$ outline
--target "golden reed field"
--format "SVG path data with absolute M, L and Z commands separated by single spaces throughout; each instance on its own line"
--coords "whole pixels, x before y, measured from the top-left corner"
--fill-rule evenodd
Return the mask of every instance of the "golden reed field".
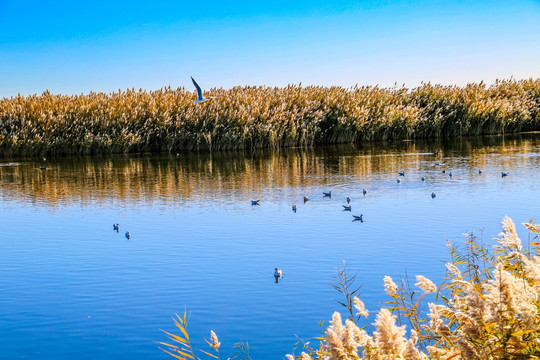
M 92 93 L 85 95 L 54 95 L 47 91 L 40 95 L 10 97 L 0 99 L 0 148 L 5 155 L 43 155 L 98 154 L 142 152 L 171 152 L 200 150 L 205 151 L 306 146 L 325 144 L 356 143 L 377 140 L 447 137 L 509 133 L 540 130 L 540 79 L 498 81 L 489 87 L 484 84 L 470 84 L 464 87 L 425 84 L 415 89 L 400 88 L 358 87 L 351 88 L 290 85 L 284 88 L 256 87 L 237 87 L 230 89 L 211 89 L 204 94 L 215 98 L 199 104 L 194 104 L 195 93 L 182 88 L 164 88 L 156 91 L 130 90 L 111 93 Z

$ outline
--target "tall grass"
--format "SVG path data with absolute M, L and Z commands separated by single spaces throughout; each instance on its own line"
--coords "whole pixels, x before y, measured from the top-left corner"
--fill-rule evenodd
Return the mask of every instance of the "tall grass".
M 0 100 L 0 148 L 4 154 L 34 155 L 55 154 L 87 154 L 145 152 L 170 152 L 198 150 L 220 150 L 270 148 L 324 144 L 355 143 L 376 140 L 425 138 L 510 133 L 523 131 L 540 130 L 540 79 L 497 81 L 494 85 L 470 84 L 464 87 L 425 84 L 415 89 L 398 88 L 358 87 L 347 89 L 339 87 L 289 86 L 282 88 L 258 87 L 236 87 L 229 90 L 212 89 L 206 93 L 216 98 L 199 104 L 193 104 L 194 94 L 182 88 L 175 89 L 165 88 L 151 92 L 130 90 L 111 93 L 93 93 L 73 96 L 55 95 L 47 91 L 40 95 L 10 97 Z
M 340 312 L 333 313 L 332 319 L 315 346 L 306 342 L 299 355 L 286 354 L 287 360 L 367 360 L 400 359 L 423 360 L 427 359 L 448 360 L 497 359 L 538 359 L 540 355 L 540 242 L 534 242 L 540 234 L 540 225 L 524 224 L 534 239 L 523 245 L 512 220 L 506 217 L 503 221 L 501 234 L 491 252 L 471 235 L 467 237 L 464 250 L 449 244 L 452 261 L 446 265 L 446 281 L 438 286 L 424 276 L 418 275 L 414 287 L 403 280 L 399 286 L 388 275 L 384 279 L 385 289 L 389 299 L 385 306 L 377 310 L 374 319 L 361 300 L 355 294 L 356 290 L 346 271 L 338 274 L 340 280 L 336 289 L 346 296 L 347 301 L 340 303 L 347 308 L 348 318 L 343 322 Z M 192 358 L 176 353 L 178 359 Z M 181 331 L 188 337 L 184 326 Z M 210 346 L 215 348 L 214 342 L 208 342 Z M 163 350 L 174 351 L 174 347 Z M 432 300 L 426 306 L 426 299 Z

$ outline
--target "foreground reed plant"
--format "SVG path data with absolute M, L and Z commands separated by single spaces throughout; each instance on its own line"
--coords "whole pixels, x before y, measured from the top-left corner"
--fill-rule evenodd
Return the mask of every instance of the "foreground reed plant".
M 499 359 L 529 359 L 540 358 L 540 242 L 529 242 L 525 247 L 517 234 L 514 223 L 507 216 L 502 223 L 503 230 L 491 252 L 471 234 L 467 237 L 464 250 L 449 244 L 452 261 L 446 265 L 447 280 L 438 286 L 424 276 L 418 275 L 413 288 L 405 280 L 398 285 L 388 275 L 384 279 L 385 290 L 390 299 L 385 306 L 377 311 L 370 327 L 369 312 L 362 301 L 356 296 L 346 296 L 347 301 L 342 303 L 351 315 L 343 322 L 340 312 L 334 313 L 328 327 L 324 330 L 317 348 L 313 348 L 307 341 L 300 355 L 286 355 L 288 360 L 300 360 L 323 359 L 327 360 L 394 359 L 436 359 L 440 360 Z M 350 281 L 343 282 L 343 274 L 347 278 L 347 272 L 340 272 L 342 286 L 337 287 L 345 296 L 357 291 Z M 540 225 L 523 224 L 535 239 L 540 235 Z M 356 314 L 350 313 L 350 303 L 356 310 Z M 431 300 L 426 307 L 426 298 Z
M 491 86 L 472 84 L 462 87 L 425 84 L 415 89 L 398 88 L 358 87 L 351 88 L 310 86 L 306 87 L 291 85 L 284 88 L 256 87 L 236 87 L 229 90 L 211 89 L 208 93 L 214 99 L 198 104 L 193 103 L 194 95 L 182 88 L 175 89 L 165 88 L 152 92 L 129 90 L 107 94 L 95 93 L 71 96 L 51 94 L 48 90 L 41 95 L 21 96 L 0 99 L 0 148 L 5 155 L 90 154 L 144 152 L 170 152 L 200 150 L 221 150 L 267 148 L 360 142 L 377 140 L 425 138 L 511 133 L 525 131 L 540 130 L 540 79 L 498 81 Z

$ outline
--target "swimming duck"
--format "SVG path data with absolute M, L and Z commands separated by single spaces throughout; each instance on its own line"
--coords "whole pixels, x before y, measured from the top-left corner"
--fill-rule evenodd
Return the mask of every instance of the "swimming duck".
M 401 172 L 399 172 L 399 176 L 405 177 L 403 176 L 405 176 L 405 172 L 403 171 Z
M 421 181 L 425 181 L 425 177 L 423 177 L 422 176 Z
M 505 177 L 508 176 L 508 173 L 502 172 L 501 173 L 501 177 Z
M 296 205 L 292 205 L 292 211 L 296 213 L 297 210 L 297 206 Z
M 361 216 L 353 215 L 352 215 L 354 219 L 353 221 L 359 221 L 363 222 L 363 214 L 359 215 Z
M 350 206 L 348 206 L 342 205 L 344 209 L 344 211 L 351 211 L 352 207 Z
M 401 181 L 400 179 L 397 179 L 397 180 L 398 185 Z
M 363 195 L 365 196 L 367 194 L 367 190 L 365 189 L 363 189 Z
M 305 204 L 308 200 L 309 202 L 309 197 L 305 197 L 305 195 L 303 199 L 303 200 Z
M 346 201 L 348 202 L 346 203 L 350 203 L 351 199 L 350 197 L 347 197 Z
M 118 233 L 119 229 L 119 224 L 113 224 L 113 230 L 117 231 Z
M 432 191 L 431 197 L 434 199 L 436 196 L 437 195 L 433 192 Z
M 478 170 L 478 174 L 482 174 L 483 171 L 480 169 Z
M 252 200 L 251 203 L 252 206 L 256 205 L 260 205 L 259 202 L 261 200 L 254 200 L 256 201 Z
M 452 177 L 452 172 L 450 170 L 449 175 L 449 177 Z
M 125 237 L 129 240 L 131 236 L 130 232 L 126 232 L 125 235 Z
M 331 197 L 331 191 L 327 192 L 323 192 L 323 196 L 326 197 Z

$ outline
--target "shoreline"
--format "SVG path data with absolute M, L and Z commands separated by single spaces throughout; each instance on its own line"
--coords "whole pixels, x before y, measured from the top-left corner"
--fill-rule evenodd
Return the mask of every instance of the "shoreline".
M 200 104 L 193 104 L 193 93 L 181 88 L 177 89 L 166 88 L 152 92 L 128 90 L 110 94 L 98 93 L 71 96 L 46 93 L 25 97 L 21 96 L 0 99 L 0 149 L 3 157 L 30 156 L 102 155 L 128 153 L 218 152 L 236 150 L 274 149 L 344 144 L 360 144 L 384 141 L 428 139 L 446 139 L 471 136 L 512 134 L 540 131 L 540 79 L 504 80 L 488 87 L 481 83 L 462 87 L 425 84 L 415 89 L 366 87 L 351 88 L 290 86 L 283 88 L 253 87 L 236 87 L 228 90 L 212 89 L 207 92 L 213 99 Z

